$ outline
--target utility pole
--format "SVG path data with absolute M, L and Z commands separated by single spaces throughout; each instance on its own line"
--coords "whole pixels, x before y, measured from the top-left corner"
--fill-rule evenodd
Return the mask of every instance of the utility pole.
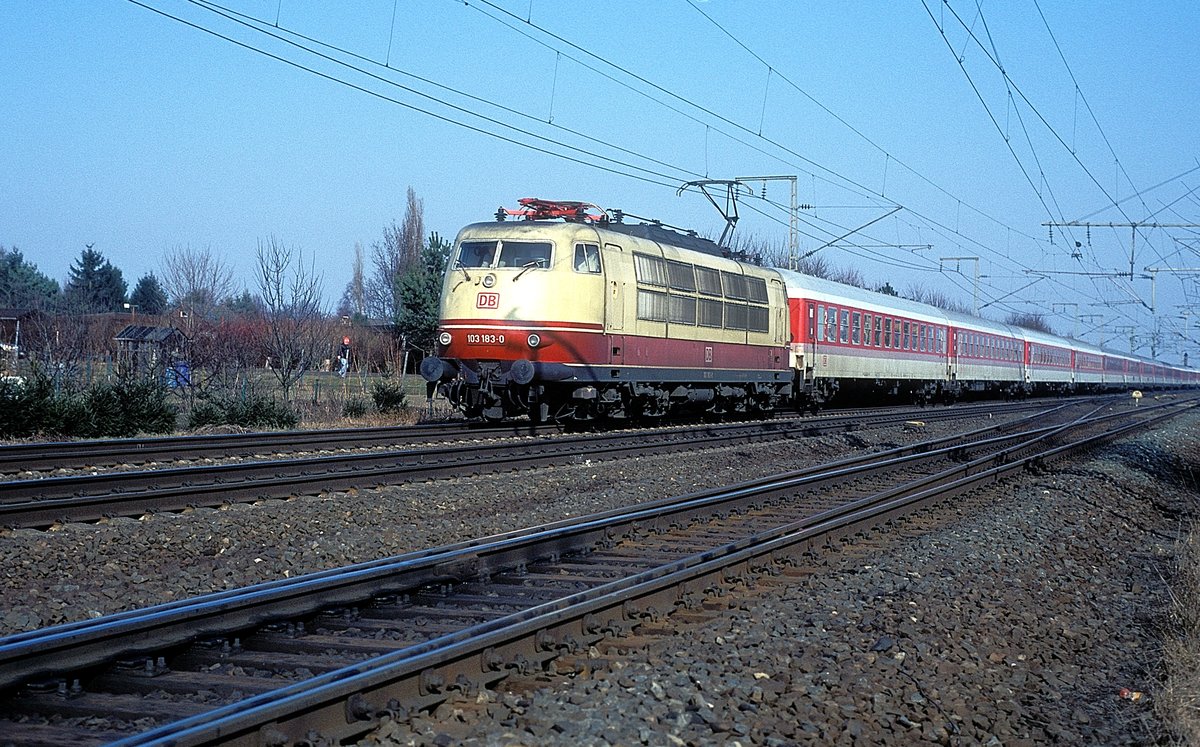
M 1084 221 L 1054 222 L 1052 221 L 1041 224 L 1050 228 L 1059 227 L 1085 227 L 1089 229 L 1093 227 L 1131 228 L 1131 241 L 1128 278 L 1134 280 L 1134 272 L 1136 248 L 1136 236 L 1139 228 L 1200 228 L 1200 224 L 1186 223 L 1175 224 L 1146 222 L 1124 222 L 1095 223 Z
M 1071 302 L 1053 302 L 1051 305 L 1052 311 L 1058 311 L 1060 307 L 1064 310 L 1068 307 L 1073 307 L 1074 311 L 1073 318 L 1073 322 L 1072 339 L 1078 339 L 1079 310 L 1079 304 Z
M 960 257 L 944 257 L 940 258 L 940 262 L 939 269 L 941 269 L 941 263 L 955 261 L 955 271 L 962 275 L 959 263 L 963 261 L 973 261 L 975 265 L 974 281 L 973 288 L 973 312 L 977 317 L 979 313 L 979 289 L 980 267 L 980 258 L 977 256 L 964 256 Z
M 766 182 L 771 181 L 785 181 L 790 182 L 789 232 L 788 255 L 788 269 L 797 271 L 799 254 L 798 247 L 798 212 L 801 208 L 806 209 L 812 209 L 810 205 L 798 206 L 797 191 L 798 176 L 773 175 L 775 176 L 757 176 L 737 177 L 736 182 L 761 182 L 761 198 L 766 200 Z

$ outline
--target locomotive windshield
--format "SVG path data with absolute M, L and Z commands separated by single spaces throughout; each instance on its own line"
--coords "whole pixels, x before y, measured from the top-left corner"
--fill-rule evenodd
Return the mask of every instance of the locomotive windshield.
M 461 244 L 458 261 L 461 266 L 472 268 L 492 267 L 498 242 L 494 241 L 466 241 Z
M 501 267 L 520 268 L 549 267 L 552 249 L 552 242 L 508 241 L 492 241 L 463 241 L 460 247 L 458 259 L 459 265 L 468 268 L 482 268 Z M 497 247 L 499 252 L 497 261 Z
M 548 242 L 506 241 L 502 243 L 497 267 L 548 267 L 550 263 L 552 244 Z

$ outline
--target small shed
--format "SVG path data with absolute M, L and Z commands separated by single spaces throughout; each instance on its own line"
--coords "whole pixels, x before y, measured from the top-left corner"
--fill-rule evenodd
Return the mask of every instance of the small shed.
M 125 327 L 113 338 L 117 344 L 117 356 L 118 370 L 123 374 L 140 376 L 157 374 L 174 369 L 182 362 L 186 368 L 186 352 L 188 337 L 180 330 L 173 327 L 164 327 L 130 324 Z
M 0 308 L 0 369 L 7 365 L 15 369 L 22 354 L 23 336 L 28 338 L 28 326 L 39 314 L 37 310 L 25 308 Z M 23 334 L 22 324 L 26 324 L 26 329 Z

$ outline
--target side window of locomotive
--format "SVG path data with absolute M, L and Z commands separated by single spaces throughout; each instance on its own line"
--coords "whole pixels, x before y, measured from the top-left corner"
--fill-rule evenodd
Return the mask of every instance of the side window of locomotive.
M 638 283 L 662 287 L 668 287 L 668 275 L 666 262 L 660 258 L 634 252 L 634 256 L 636 278 Z
M 701 298 L 698 301 L 698 323 L 700 326 L 720 328 L 723 323 L 723 305 L 720 301 Z
M 747 329 L 747 308 L 746 304 L 726 303 L 724 306 L 725 322 L 724 326 L 728 329 L 743 330 Z
M 746 276 L 745 279 L 748 300 L 755 303 L 768 303 L 768 296 L 766 279 Z
M 549 268 L 552 250 L 552 244 L 548 242 L 504 241 L 501 248 L 497 267 L 522 268 Z
M 667 321 L 669 314 L 669 298 L 667 294 L 663 293 L 639 289 L 637 293 L 637 315 L 639 319 L 654 321 Z
M 720 273 L 723 291 L 726 298 L 740 300 L 746 300 L 746 285 L 744 276 L 732 273 L 722 271 Z
M 670 316 L 669 321 L 673 323 L 678 323 L 695 326 L 697 322 L 697 301 L 696 297 L 675 295 L 674 294 L 669 297 L 670 309 Z
M 465 241 L 461 244 L 457 261 L 464 267 L 476 268 L 491 267 L 493 263 L 497 246 L 497 241 Z
M 576 272 L 592 274 L 599 274 L 601 270 L 600 250 L 598 245 L 582 243 L 575 245 L 575 250 L 573 267 Z
M 747 330 L 757 332 L 769 332 L 769 309 L 764 306 L 749 306 L 747 314 Z
M 694 266 L 688 263 L 671 260 L 667 260 L 667 265 L 669 285 L 672 290 L 692 292 L 696 292 L 696 286 L 694 270 Z
M 695 277 L 697 285 L 697 289 L 701 294 L 719 297 L 722 295 L 722 291 L 720 275 L 718 271 L 707 268 L 695 266 Z

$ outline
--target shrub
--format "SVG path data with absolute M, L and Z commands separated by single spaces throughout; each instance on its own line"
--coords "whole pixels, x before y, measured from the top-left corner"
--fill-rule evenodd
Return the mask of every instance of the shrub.
M 405 402 L 405 393 L 400 383 L 388 380 L 384 380 L 373 385 L 372 390 L 372 398 L 378 411 L 382 413 L 389 413 L 396 412 L 404 408 Z
M 90 429 L 93 436 L 131 436 L 139 432 L 160 433 L 171 432 L 175 428 L 176 408 L 167 402 L 165 389 L 160 382 L 144 379 L 118 382 L 114 384 L 100 383 L 92 386 L 85 394 L 86 408 L 91 417 Z
M 344 402 L 342 413 L 345 418 L 359 418 L 364 416 L 367 411 L 367 405 L 365 401 L 358 397 L 351 397 Z
M 166 392 L 160 383 L 149 380 L 135 380 L 112 383 L 100 382 L 82 391 L 65 387 L 56 391 L 54 384 L 47 376 L 36 374 L 24 382 L 0 381 L 0 437 L 18 437 L 38 434 L 59 437 L 97 437 L 130 436 L 140 432 L 162 433 L 171 431 L 175 428 L 176 409 L 167 400 Z
M 250 390 L 239 393 L 224 393 L 210 394 L 196 403 L 189 414 L 188 427 L 195 428 L 206 426 L 229 425 L 251 428 L 267 428 L 292 429 L 298 425 L 299 419 L 296 413 L 285 403 Z

